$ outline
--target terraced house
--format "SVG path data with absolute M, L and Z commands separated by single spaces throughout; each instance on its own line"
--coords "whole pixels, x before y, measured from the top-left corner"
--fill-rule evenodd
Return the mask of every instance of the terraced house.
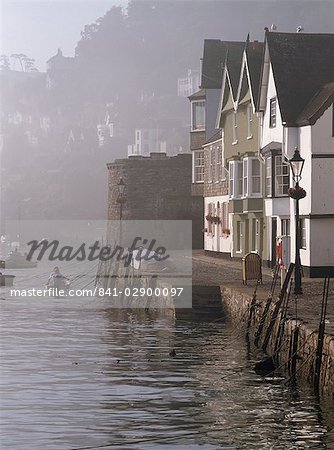
M 192 154 L 192 195 L 204 198 L 203 227 L 206 227 L 205 216 L 210 215 L 214 208 L 219 208 L 214 214 L 222 214 L 223 210 L 220 190 L 224 188 L 226 181 L 225 172 L 222 172 L 222 140 L 221 135 L 217 135 L 216 124 L 217 110 L 219 104 L 223 73 L 222 68 L 228 51 L 232 52 L 239 51 L 240 55 L 245 44 L 238 42 L 228 42 L 215 39 L 209 39 L 204 41 L 201 76 L 201 84 L 199 90 L 189 97 L 191 108 L 190 146 Z M 210 232 L 204 232 L 204 248 L 208 247 L 212 250 L 219 248 L 227 248 L 222 229 L 216 224 L 209 222 Z M 210 158 L 211 170 L 205 162 L 208 157 L 208 142 L 211 149 Z M 213 196 L 216 198 L 211 202 L 208 196 Z M 224 228 L 228 230 L 228 223 Z M 216 167 L 216 163 L 221 167 Z
M 205 147 L 205 165 L 208 169 L 208 178 L 204 183 L 205 206 L 207 224 L 206 228 L 205 249 L 236 258 L 241 258 L 246 252 L 255 251 L 262 255 L 263 245 L 263 238 L 262 161 L 258 158 L 259 142 L 259 126 L 258 119 L 255 113 L 255 103 L 257 97 L 262 56 L 263 44 L 256 42 L 251 42 L 247 39 L 246 43 L 240 44 L 229 51 L 224 64 L 222 84 L 216 127 L 221 130 L 222 154 L 219 160 L 217 152 L 217 142 L 210 140 Z M 213 189 L 210 184 L 214 182 L 211 177 L 212 172 L 217 178 L 217 173 L 221 174 L 223 182 Z M 208 196 L 213 190 L 217 197 Z
M 229 176 L 229 206 L 231 229 L 231 257 L 238 258 L 252 251 L 262 255 L 263 249 L 263 202 L 262 198 L 263 190 L 262 162 L 258 155 L 259 143 L 259 122 L 254 110 L 258 91 L 259 79 L 262 58 L 263 44 L 256 41 L 251 42 L 247 39 L 241 62 L 227 60 L 225 69 L 226 73 L 225 82 L 222 91 L 222 107 L 219 114 L 219 124 L 224 128 L 224 156 Z M 224 96 L 227 100 L 224 105 Z
M 333 113 L 334 89 L 334 34 L 283 33 L 266 31 L 264 59 L 262 67 L 258 106 L 261 123 L 261 154 L 265 160 L 265 207 L 266 229 L 264 239 L 268 244 L 263 258 L 273 264 L 275 259 L 275 250 L 277 239 L 283 236 L 287 237 L 286 265 L 295 259 L 295 209 L 294 201 L 288 197 L 288 189 L 292 184 L 288 162 L 297 146 L 305 163 L 301 184 L 307 190 L 307 196 L 300 201 L 301 222 L 300 220 L 301 237 L 299 245 L 304 273 L 311 276 L 322 276 L 326 273 L 333 273 L 334 261 L 334 241 L 333 237 L 334 223 L 334 121 Z
M 193 158 L 194 172 L 193 182 L 201 183 L 204 200 L 204 250 L 224 256 L 239 258 L 250 252 L 257 252 L 269 266 L 275 266 L 277 259 L 277 244 L 284 241 L 283 262 L 286 268 L 295 259 L 296 237 L 295 202 L 290 196 L 293 183 L 289 162 L 297 146 L 305 161 L 302 184 L 308 194 L 300 202 L 301 219 L 299 225 L 301 261 L 305 275 L 318 276 L 333 272 L 334 262 L 334 175 L 334 34 L 284 33 L 266 30 L 264 43 L 252 42 L 247 38 L 246 43 L 226 43 L 225 57 L 222 71 L 220 96 L 215 127 L 212 127 L 212 108 L 217 101 L 211 103 L 206 90 L 198 92 L 191 99 L 195 101 L 204 101 L 206 118 L 201 145 L 194 153 L 200 155 L 199 159 Z M 210 63 L 217 73 L 217 54 L 212 53 Z M 210 103 L 210 120 L 208 111 Z M 200 181 L 196 174 L 200 173 Z

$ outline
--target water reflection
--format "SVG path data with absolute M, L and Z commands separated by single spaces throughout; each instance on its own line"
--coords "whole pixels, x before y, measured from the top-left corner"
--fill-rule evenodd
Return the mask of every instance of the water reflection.
M 144 311 L 130 311 L 70 308 L 54 298 L 28 304 L 26 299 L 1 300 L 1 385 L 2 389 L 1 402 L 2 449 L 66 450 L 83 448 L 156 449 L 257 449 L 334 448 L 334 439 L 329 432 L 333 424 L 333 412 L 330 405 L 320 407 L 309 390 L 290 391 L 279 379 L 265 382 L 251 369 L 258 355 L 247 354 L 247 345 L 228 323 L 206 320 L 198 321 L 192 318 L 176 321 L 171 317 L 148 314 Z M 176 357 L 169 357 L 170 350 L 175 349 Z

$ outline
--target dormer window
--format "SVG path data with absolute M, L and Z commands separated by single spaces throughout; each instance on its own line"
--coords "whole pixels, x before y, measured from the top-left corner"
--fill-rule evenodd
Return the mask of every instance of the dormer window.
M 276 113 L 277 101 L 276 97 L 271 99 L 270 100 L 270 113 L 269 126 L 272 128 L 276 127 Z
M 204 131 L 205 129 L 205 101 L 196 101 L 192 102 L 192 128 L 191 126 L 192 131 Z

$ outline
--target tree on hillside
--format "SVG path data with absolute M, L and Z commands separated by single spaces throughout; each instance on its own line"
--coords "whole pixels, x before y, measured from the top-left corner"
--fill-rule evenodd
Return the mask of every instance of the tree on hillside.
M 8 56 L 3 54 L 4 55 L 0 55 L 0 70 L 10 70 L 10 63 L 9 58 Z

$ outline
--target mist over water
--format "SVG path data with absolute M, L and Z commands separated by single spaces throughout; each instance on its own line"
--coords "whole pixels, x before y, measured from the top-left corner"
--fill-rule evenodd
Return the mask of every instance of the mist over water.
M 192 316 L 176 321 L 162 313 L 156 314 L 139 311 L 113 310 L 97 307 L 92 300 L 89 308 L 69 307 L 68 300 L 42 299 L 30 303 L 25 300 L 2 298 L 1 303 L 1 422 L 2 430 L 1 449 L 64 449 L 109 447 L 142 449 L 155 448 L 253 449 L 332 448 L 334 441 L 329 431 L 334 423 L 333 410 L 320 405 L 307 388 L 292 390 L 285 386 L 280 378 L 264 381 L 251 368 L 261 355 L 249 353 L 243 337 L 227 322 L 214 322 L 209 318 L 199 321 Z M 176 357 L 169 357 L 170 350 L 175 349 Z

